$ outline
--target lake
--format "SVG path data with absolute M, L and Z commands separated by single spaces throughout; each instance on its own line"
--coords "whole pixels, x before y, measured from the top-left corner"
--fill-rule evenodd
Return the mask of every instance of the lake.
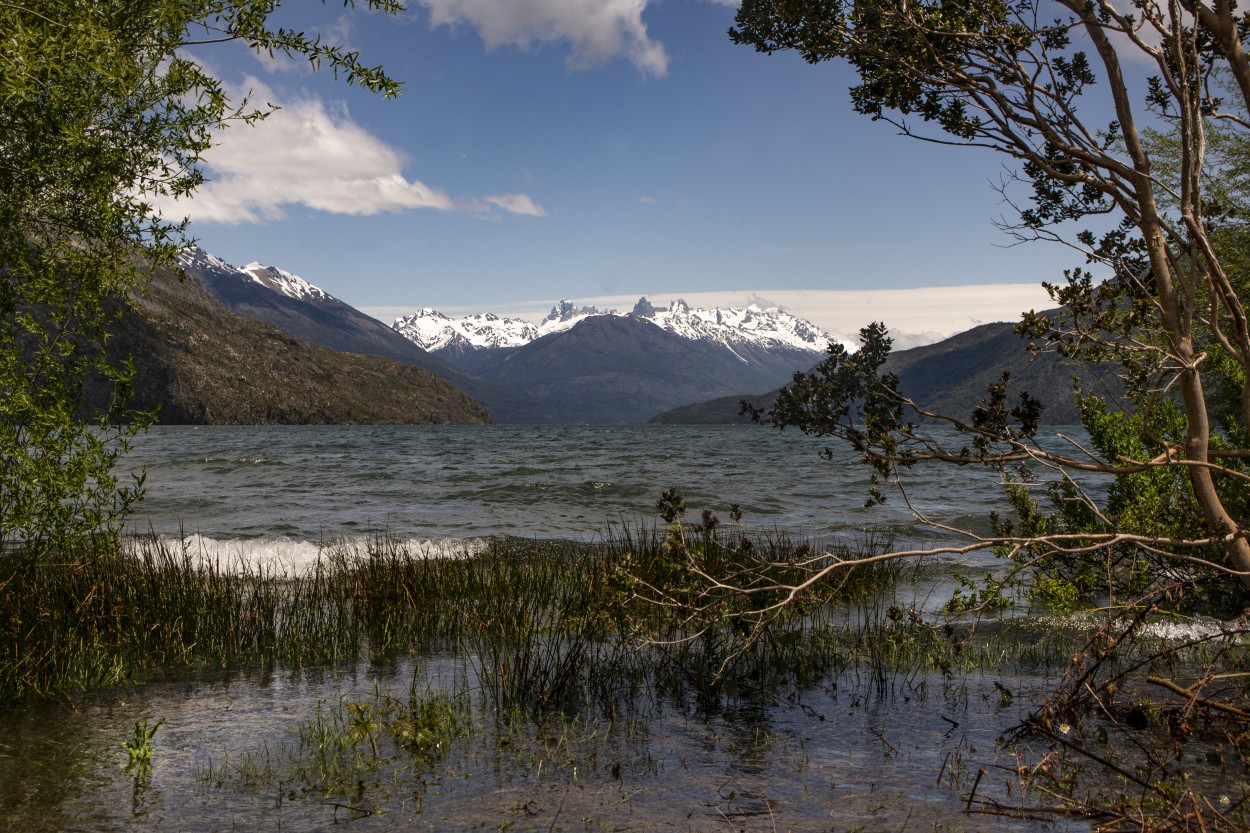
M 391 830 L 677 831 L 1086 830 L 1087 822 L 966 815 L 964 799 L 981 766 L 996 774 L 982 789 L 1001 796 L 1013 758 L 995 742 L 1051 689 L 1053 675 L 1017 668 L 954 677 L 921 671 L 887 678 L 849 669 L 822 682 L 713 705 L 653 689 L 623 698 L 621 710 L 557 713 L 529 723 L 493 711 L 478 694 L 488 673 L 465 645 L 438 652 L 333 667 L 209 672 L 0 711 L 0 830 L 46 831 Z M 749 531 L 798 533 L 819 540 L 887 533 L 897 541 L 934 542 L 942 538 L 916 522 L 896 488 L 885 506 L 864 509 L 867 473 L 845 449 L 821 460 L 824 441 L 760 427 L 266 426 L 258 427 L 156 427 L 138 440 L 123 468 L 147 471 L 147 496 L 131 528 L 181 540 L 206 553 L 298 571 L 315 560 L 324 543 L 383 535 L 408 542 L 415 551 L 454 554 L 490 536 L 594 541 L 621 527 L 657 524 L 654 504 L 664 488 L 683 493 L 691 520 L 710 507 L 728 525 L 731 504 L 739 505 Z M 370 715 L 415 689 L 459 692 L 473 702 L 474 735 L 436 761 L 394 755 L 362 778 L 358 791 L 310 792 L 306 767 L 327 743 L 308 739 L 332 723 L 345 738 L 362 725 L 371 744 Z M 911 504 L 941 523 L 984 528 L 987 513 L 1003 506 L 997 474 L 945 466 L 922 466 L 908 474 Z M 126 771 L 121 746 L 136 723 L 160 721 L 151 773 Z
M 134 531 L 185 537 L 253 559 L 310 557 L 319 542 L 383 535 L 437 546 L 492 535 L 590 540 L 621 524 L 652 524 L 657 520 L 654 505 L 661 492 L 674 486 L 684 496 L 690 517 L 709 507 L 726 523 L 731 503 L 740 505 L 744 526 L 757 531 L 777 530 L 820 538 L 877 530 L 907 539 L 928 540 L 933 533 L 917 523 L 896 488 L 885 505 L 864 509 L 870 474 L 850 450 L 833 445 L 833 459 L 820 458 L 831 441 L 755 426 L 158 426 L 138 440 L 124 467 L 147 471 L 147 497 L 131 524 Z M 985 530 L 989 511 L 1004 508 L 995 472 L 930 464 L 908 472 L 908 495 L 914 507 L 939 522 Z

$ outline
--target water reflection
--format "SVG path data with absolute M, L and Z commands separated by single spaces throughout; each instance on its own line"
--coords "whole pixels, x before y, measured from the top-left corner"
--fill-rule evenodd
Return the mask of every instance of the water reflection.
M 527 719 L 493 713 L 487 702 L 472 695 L 471 662 L 447 656 L 317 671 L 264 672 L 150 684 L 125 693 L 88 696 L 72 706 L 46 703 L 0 713 L 6 754 L 0 759 L 0 806 L 11 830 L 42 831 L 93 830 L 213 831 L 234 829 L 351 830 L 665 830 L 824 831 L 901 829 L 911 818 L 918 829 L 1053 831 L 1047 824 L 968 816 L 954 781 L 999 760 L 996 737 L 1022 716 L 1021 708 L 1001 705 L 990 678 L 895 680 L 890 695 L 849 678 L 835 684 L 738 701 L 712 711 L 681 700 L 637 700 L 600 710 Z M 473 730 L 432 762 L 383 747 L 383 762 L 347 792 L 308 791 L 296 775 L 300 727 L 346 703 L 372 704 L 389 694 L 404 701 L 414 680 L 437 689 L 470 691 Z M 155 739 L 154 766 L 144 781 L 125 771 L 121 744 L 137 721 L 165 720 Z M 1022 702 L 1035 702 L 1048 686 L 1046 679 L 1017 676 L 1008 681 Z M 1086 829 L 1085 824 L 1069 823 L 1057 829 Z

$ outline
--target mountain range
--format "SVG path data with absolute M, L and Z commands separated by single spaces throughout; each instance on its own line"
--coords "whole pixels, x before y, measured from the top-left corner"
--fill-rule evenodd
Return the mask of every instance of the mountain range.
M 200 249 L 185 251 L 180 261 L 188 279 L 202 294 L 242 316 L 263 321 L 291 337 L 340 352 L 379 357 L 426 370 L 478 400 L 496 423 L 545 423 L 733 422 L 744 397 L 766 407 L 794 373 L 808 370 L 820 360 L 828 337 L 815 326 L 780 310 L 751 307 L 711 310 L 693 309 L 680 300 L 659 308 L 643 297 L 625 313 L 560 301 L 543 321 L 534 323 L 487 314 L 451 317 L 429 308 L 420 309 L 389 327 L 287 271 L 256 262 L 238 268 Z M 887 367 L 900 375 L 903 391 L 931 410 L 963 416 L 984 398 L 986 386 L 1008 370 L 1018 389 L 1026 389 L 1049 404 L 1042 418 L 1053 424 L 1077 421 L 1070 393 L 1073 372 L 1092 378 L 1091 372 L 1060 363 L 1052 354 L 1033 355 L 1009 324 L 987 324 L 934 344 L 893 353 Z M 215 419 L 206 393 L 187 418 Z M 255 413 L 278 419 L 282 412 L 271 395 Z M 140 352 L 176 351 L 176 343 L 141 346 Z M 209 310 L 169 311 L 171 315 L 212 317 Z M 230 345 L 217 348 L 224 353 L 244 348 Z M 363 357 L 339 358 L 340 366 Z M 233 419 L 247 418 L 237 407 Z M 170 308 L 168 299 L 155 306 Z
M 501 387 L 466 372 L 425 351 L 378 320 L 363 313 L 287 271 L 252 263 L 242 270 L 198 248 L 185 251 L 178 261 L 187 276 L 223 306 L 237 313 L 260 320 L 300 338 L 337 351 L 376 356 L 429 370 L 483 403 L 495 422 L 556 422 L 558 417 L 525 393 L 506 386 Z
M 434 309 L 425 308 L 393 322 L 393 329 L 424 349 L 460 365 L 488 366 L 498 351 L 521 347 L 545 336 L 570 330 L 586 319 L 598 316 L 626 317 L 648 322 L 665 331 L 689 340 L 721 345 L 730 351 L 821 353 L 831 337 L 811 323 L 776 308 L 762 309 L 755 304 L 744 308 L 710 309 L 691 308 L 682 298 L 666 307 L 655 307 L 644 295 L 627 314 L 589 306 L 578 307 L 570 300 L 560 300 L 538 325 L 518 318 L 501 318 L 490 313 L 451 318 Z
M 638 423 L 677 405 L 742 391 L 763 392 L 817 361 L 826 337 L 814 326 L 778 310 L 693 310 L 682 302 L 656 309 L 643 299 L 627 314 L 581 307 L 563 300 L 541 325 L 484 315 L 451 319 L 433 310 L 420 310 L 389 328 L 287 271 L 255 263 L 239 268 L 196 248 L 183 254 L 180 266 L 224 306 L 331 349 L 382 356 L 431 370 L 481 401 L 497 423 Z
M 107 346 L 115 358 L 133 357 L 136 372 L 133 406 L 142 410 L 159 408 L 158 422 L 169 424 L 357 423 L 487 423 L 491 421 L 484 406 L 434 372 L 406 363 L 369 355 L 347 354 L 301 339 L 280 328 L 225 308 L 195 280 L 185 279 L 174 270 L 155 270 L 143 291 L 132 295 L 126 302 Z M 112 391 L 98 382 L 88 393 L 88 406 L 100 407 Z

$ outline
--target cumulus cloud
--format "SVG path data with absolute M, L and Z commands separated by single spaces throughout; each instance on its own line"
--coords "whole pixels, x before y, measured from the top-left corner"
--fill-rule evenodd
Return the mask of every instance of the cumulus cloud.
M 573 69 L 596 68 L 618 56 L 624 55 L 645 75 L 661 77 L 667 73 L 668 57 L 663 45 L 650 39 L 642 16 L 649 0 L 473 0 L 419 0 L 429 11 L 432 26 L 467 24 L 478 30 L 488 50 L 505 45 L 527 48 L 546 43 L 567 42 L 572 49 L 566 63 Z
M 335 108 L 314 97 L 282 103 L 265 84 L 250 78 L 243 86 L 251 91 L 252 101 L 280 104 L 282 108 L 252 127 L 235 125 L 220 133 L 220 141 L 204 155 L 209 179 L 190 199 L 158 206 L 167 216 L 190 216 L 194 222 L 232 224 L 281 219 L 289 206 L 302 206 L 335 214 L 368 215 L 424 208 L 481 214 L 508 213 L 542 217 L 546 213 L 526 195 L 516 194 L 478 198 L 455 198 L 438 188 L 404 176 L 405 156 L 351 120 L 345 108 Z

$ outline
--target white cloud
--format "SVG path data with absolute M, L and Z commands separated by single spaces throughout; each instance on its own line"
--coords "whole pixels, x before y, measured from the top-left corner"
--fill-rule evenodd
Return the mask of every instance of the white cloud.
M 529 196 L 522 194 L 507 194 L 501 195 L 487 196 L 483 198 L 484 202 L 497 207 L 509 213 L 528 216 L 541 217 L 546 216 L 546 212 L 542 207 L 535 204 Z
M 1054 305 L 1039 284 L 992 284 L 978 285 L 872 290 L 786 290 L 646 293 L 650 301 L 658 306 L 683 297 L 693 307 L 739 307 L 754 303 L 762 307 L 780 307 L 797 316 L 808 319 L 850 347 L 858 345 L 858 330 L 872 321 L 883 321 L 889 328 L 896 350 L 933 343 L 986 322 L 1016 322 L 1023 311 L 1050 309 Z M 486 312 L 538 321 L 549 312 L 556 299 L 537 301 L 479 305 L 474 307 L 444 307 L 439 310 L 450 316 Z M 604 309 L 631 309 L 639 295 L 589 297 L 569 296 L 579 304 L 592 304 Z M 396 316 L 408 314 L 427 303 L 415 298 L 409 307 L 365 307 L 361 310 L 389 324 Z
M 351 120 L 345 108 L 332 108 L 316 97 L 281 103 L 270 88 L 253 78 L 244 83 L 254 102 L 279 104 L 281 108 L 254 126 L 234 125 L 220 133 L 220 141 L 204 155 L 209 179 L 191 199 L 158 206 L 169 216 L 189 215 L 194 222 L 235 224 L 280 219 L 291 205 L 339 214 L 368 215 L 424 208 L 490 215 L 495 211 L 542 217 L 545 211 L 524 194 L 455 199 L 443 190 L 404 176 L 404 155 Z
M 468 24 L 477 29 L 488 49 L 509 45 L 525 49 L 544 43 L 567 42 L 572 49 L 566 63 L 573 69 L 596 68 L 618 56 L 624 55 L 644 74 L 660 78 L 667 73 L 668 57 L 663 45 L 649 37 L 642 15 L 649 0 L 493 0 L 419 0 L 430 11 L 431 26 Z

